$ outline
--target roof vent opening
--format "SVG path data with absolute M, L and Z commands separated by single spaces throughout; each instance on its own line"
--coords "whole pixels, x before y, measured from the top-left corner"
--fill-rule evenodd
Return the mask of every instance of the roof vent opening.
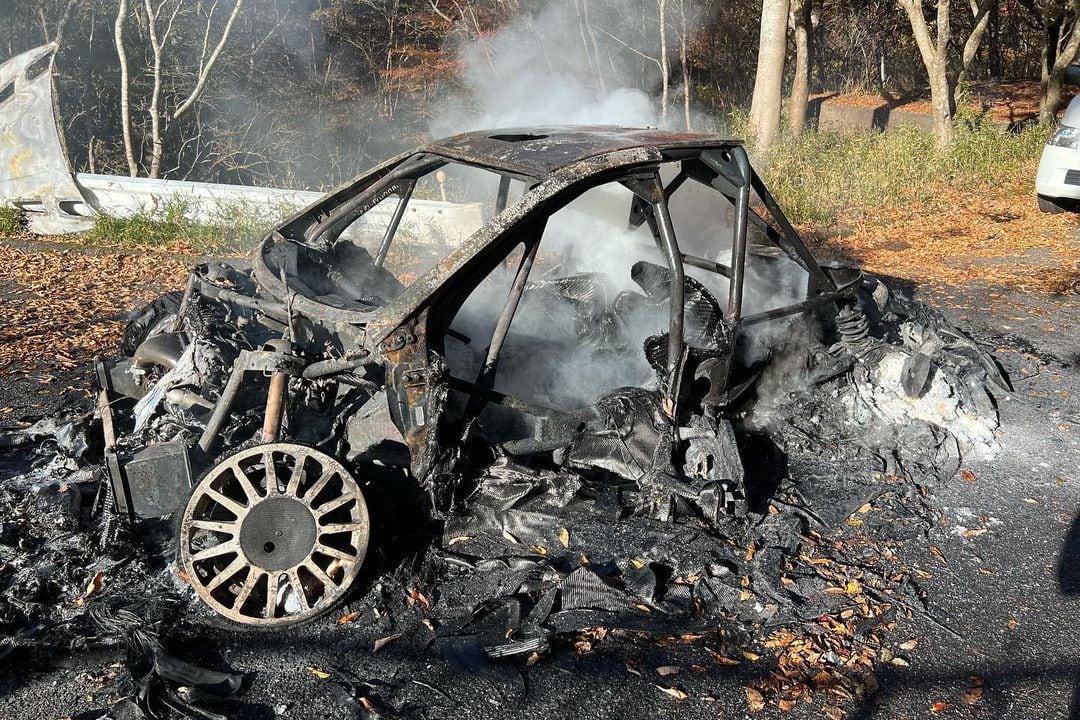
M 537 140 L 547 139 L 549 135 L 539 134 L 519 133 L 521 134 L 497 134 L 489 136 L 490 139 L 513 143 L 518 143 Z

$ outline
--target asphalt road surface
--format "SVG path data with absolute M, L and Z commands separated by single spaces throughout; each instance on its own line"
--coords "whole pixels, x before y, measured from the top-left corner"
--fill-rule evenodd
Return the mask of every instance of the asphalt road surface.
M 938 516 L 917 560 L 934 574 L 926 583 L 929 611 L 902 620 L 894 635 L 916 641 L 901 664 L 881 663 L 875 670 L 880 689 L 860 702 L 840 705 L 851 718 L 1080 718 L 1080 471 L 1080 297 L 1001 296 L 973 287 L 945 311 L 955 323 L 975 335 L 1008 369 L 1017 393 L 1001 403 L 1001 454 L 991 462 L 964 462 L 969 473 L 934 488 L 929 499 Z M 386 629 L 340 625 L 332 618 L 299 630 L 264 635 L 205 629 L 183 647 L 187 657 L 248 674 L 250 682 L 237 704 L 222 708 L 226 714 L 252 718 L 357 717 L 366 711 L 341 694 L 334 678 L 367 684 L 365 694 L 377 700 L 389 687 L 406 688 L 411 702 L 401 714 L 414 717 L 539 718 L 768 717 L 805 718 L 822 716 L 821 704 L 800 703 L 788 711 L 771 704 L 751 715 L 744 687 L 770 669 L 750 661 L 731 668 L 712 664 L 700 643 L 662 645 L 650 639 L 609 636 L 585 655 L 561 651 L 531 667 L 509 662 L 471 673 L 451 669 L 431 646 L 401 641 L 373 654 L 372 644 Z M 100 718 L 131 685 L 113 677 L 115 658 L 73 656 L 64 667 L 24 668 L 0 661 L 0 718 Z M 77 401 L 80 383 L 90 383 L 89 373 L 75 373 L 43 386 L 33 379 L 0 380 L 0 405 L 44 414 Z M 657 667 L 679 666 L 679 685 L 689 697 L 680 699 L 662 691 Z M 331 673 L 326 680 L 308 668 Z

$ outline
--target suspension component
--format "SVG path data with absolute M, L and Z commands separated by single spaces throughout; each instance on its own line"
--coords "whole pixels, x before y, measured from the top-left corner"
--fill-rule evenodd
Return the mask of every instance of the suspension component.
M 271 374 L 262 432 L 262 442 L 267 443 L 278 441 L 286 399 L 289 374 L 283 369 L 277 369 Z M 292 343 L 286 340 L 277 340 L 266 343 L 265 349 L 291 356 L 292 350 Z
M 869 336 L 869 321 L 858 299 L 843 305 L 836 316 L 837 333 L 841 342 L 849 344 L 860 342 Z

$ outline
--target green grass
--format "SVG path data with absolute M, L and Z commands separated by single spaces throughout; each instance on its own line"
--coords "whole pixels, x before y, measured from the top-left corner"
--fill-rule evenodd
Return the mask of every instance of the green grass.
M 27 226 L 26 219 L 24 211 L 20 208 L 9 206 L 0 206 L 0 237 L 14 237 L 22 235 L 26 232 Z
M 175 201 L 153 211 L 143 211 L 127 217 L 105 214 L 98 215 L 92 228 L 84 236 L 86 243 L 112 246 L 135 247 L 150 247 L 173 250 L 187 249 L 207 253 L 223 253 L 242 252 L 249 249 L 282 217 L 292 212 L 292 208 L 278 208 L 271 212 L 266 208 L 250 208 L 239 205 L 222 208 L 208 221 L 196 221 L 188 217 L 191 207 L 187 202 Z
M 955 142 L 945 150 L 936 148 L 933 135 L 914 128 L 898 128 L 886 132 L 806 133 L 797 138 L 783 137 L 765 157 L 756 158 L 757 168 L 791 220 L 796 223 L 833 221 L 841 211 L 858 211 L 880 206 L 933 199 L 946 186 L 967 190 L 1013 178 L 1020 167 L 1039 156 L 1049 131 L 1035 125 L 1016 132 L 1005 132 L 990 125 L 972 126 L 958 123 Z

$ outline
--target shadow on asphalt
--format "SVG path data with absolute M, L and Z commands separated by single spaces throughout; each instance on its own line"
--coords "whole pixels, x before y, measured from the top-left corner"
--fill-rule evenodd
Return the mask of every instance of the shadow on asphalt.
M 1080 514 L 1077 514 L 1069 530 L 1058 561 L 1058 579 L 1060 591 L 1065 595 L 1080 595 Z M 1068 717 L 1072 720 L 1080 720 L 1080 673 L 1077 673 L 1076 681 L 1070 706 Z
M 1022 670 L 1010 665 L 973 666 L 967 669 L 952 668 L 941 673 L 893 670 L 887 666 L 877 676 L 884 692 L 895 695 L 903 693 L 905 689 L 922 687 L 939 683 L 951 686 L 963 685 L 971 676 L 983 677 L 987 689 L 1002 690 L 1013 684 L 1027 681 L 1048 682 L 1070 682 L 1074 688 L 1068 708 L 1042 708 L 1046 713 L 1045 717 L 1059 717 L 1071 720 L 1080 720 L 1080 663 L 1060 663 L 1027 666 Z M 1067 596 L 1080 596 L 1080 512 L 1072 523 L 1057 561 L 1057 579 L 1061 594 Z M 878 702 L 870 702 L 860 706 L 849 715 L 850 720 L 869 720 L 883 717 Z M 1008 707 L 994 708 L 994 695 L 983 695 L 984 710 L 988 707 L 1000 713 L 1008 713 Z M 1056 711 L 1064 711 L 1060 716 Z

